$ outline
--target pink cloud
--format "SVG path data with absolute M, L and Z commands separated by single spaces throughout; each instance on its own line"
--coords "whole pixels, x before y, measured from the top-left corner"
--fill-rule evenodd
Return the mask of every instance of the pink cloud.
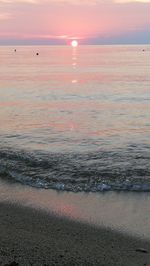
M 0 20 L 6 20 L 11 19 L 12 15 L 9 13 L 0 13 Z
M 1 21 L 0 26 L 0 30 L 1 36 L 8 35 L 15 36 L 18 38 L 30 38 L 57 39 L 68 39 L 75 36 L 78 38 L 93 38 L 97 36 L 101 38 L 105 37 L 109 37 L 129 32 L 143 30 L 150 27 L 150 1 L 147 0 L 138 2 L 134 0 L 117 0 L 113 1 L 109 0 L 90 0 L 83 0 L 82 2 L 78 0 L 58 0 L 53 1 L 43 0 L 0 0 L 0 11 L 1 9 L 0 17 Z

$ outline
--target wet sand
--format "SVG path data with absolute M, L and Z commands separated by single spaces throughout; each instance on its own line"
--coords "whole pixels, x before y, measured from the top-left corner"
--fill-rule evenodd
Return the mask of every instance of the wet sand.
M 51 265 L 109 265 L 117 266 L 122 265 L 126 266 L 135 265 L 135 266 L 150 265 L 150 242 L 148 241 L 126 235 L 116 231 L 105 228 L 93 226 L 83 223 L 72 221 L 68 219 L 49 214 L 44 211 L 28 207 L 17 205 L 19 204 L 0 203 L 0 234 L 1 238 L 0 249 L 0 265 L 34 265 L 38 266 Z

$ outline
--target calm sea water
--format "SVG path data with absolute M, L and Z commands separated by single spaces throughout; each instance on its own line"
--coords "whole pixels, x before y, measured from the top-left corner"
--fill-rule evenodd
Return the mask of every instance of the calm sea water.
M 84 191 L 122 190 L 132 190 L 141 191 L 150 190 L 150 46 L 81 46 L 74 48 L 68 46 L 14 47 L 0 47 L 0 172 L 2 177 L 10 181 L 16 181 L 36 187 L 51 188 L 61 190 Z

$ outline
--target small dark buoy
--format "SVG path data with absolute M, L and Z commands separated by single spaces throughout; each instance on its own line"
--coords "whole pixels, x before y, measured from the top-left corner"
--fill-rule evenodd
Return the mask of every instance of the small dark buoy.
M 144 52 L 145 50 L 146 49 L 141 50 Z
M 16 49 L 14 49 L 14 52 L 16 52 Z
M 143 248 L 138 248 L 137 247 L 136 252 L 147 253 L 148 253 L 148 250 L 147 250 Z
M 39 53 L 36 53 L 36 55 L 39 55 Z

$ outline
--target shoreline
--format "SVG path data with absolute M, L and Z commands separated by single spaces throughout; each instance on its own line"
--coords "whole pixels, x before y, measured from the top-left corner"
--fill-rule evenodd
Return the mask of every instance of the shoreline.
M 17 263 L 13 265 L 35 265 L 39 266 L 54 265 L 111 265 L 124 266 L 137 265 L 149 265 L 150 261 L 150 241 L 143 240 L 139 238 L 130 236 L 116 231 L 105 228 L 93 226 L 88 224 L 75 221 L 71 221 L 66 218 L 61 218 L 43 211 L 13 203 L 0 203 L 0 230 L 1 234 L 0 255 L 0 265 L 11 265 L 12 262 Z
M 123 192 L 89 193 L 57 192 L 59 191 L 51 190 L 39 189 L 27 186 L 17 183 L 8 182 L 0 179 L 0 202 L 8 202 L 34 208 L 38 210 L 42 210 L 60 217 L 65 217 L 70 220 L 85 223 L 91 225 L 109 228 L 121 232 L 144 239 L 150 240 L 150 229 L 149 231 L 150 219 L 149 213 L 150 211 L 150 207 L 149 203 L 150 199 L 150 193 Z

